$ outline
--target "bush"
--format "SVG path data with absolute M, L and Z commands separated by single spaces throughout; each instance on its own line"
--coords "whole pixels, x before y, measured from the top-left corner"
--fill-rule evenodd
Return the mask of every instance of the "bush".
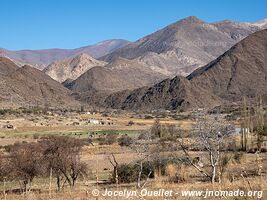
M 133 121 L 129 121 L 127 125 L 127 126 L 131 126 L 135 124 L 134 123 Z
M 132 137 L 131 139 L 128 135 L 125 135 L 121 136 L 118 140 L 119 145 L 122 146 L 130 146 L 133 142 Z
M 139 172 L 140 168 L 140 166 L 135 164 L 121 164 L 123 165 L 119 165 L 117 170 L 118 172 L 118 177 L 119 183 L 127 183 L 136 182 L 138 179 Z M 147 174 L 148 176 L 150 170 L 152 170 L 152 172 L 149 177 L 150 178 L 154 178 L 154 168 L 152 165 L 152 169 L 148 162 L 143 162 L 143 168 L 141 176 L 141 180 L 145 180 L 147 178 Z M 113 171 L 112 182 L 115 182 L 115 175 Z
M 237 163 L 241 163 L 241 159 L 243 158 L 244 154 L 243 152 L 235 152 L 233 158 Z
M 145 119 L 153 119 L 153 116 L 147 115 L 146 114 Z
M 136 175 L 138 174 L 135 171 L 134 167 L 132 165 L 128 164 L 123 164 L 118 167 L 118 177 L 119 183 L 128 183 L 133 182 L 137 180 Z M 113 171 L 112 182 L 116 182 L 114 181 L 115 179 L 115 175 Z
M 158 119 L 156 119 L 151 128 L 151 134 L 155 136 L 156 137 L 160 138 L 162 133 L 162 127 L 160 123 L 160 120 Z
M 105 139 L 105 143 L 109 145 L 114 144 L 116 141 L 117 143 L 117 134 L 113 133 L 111 133 L 107 135 Z
M 156 138 L 155 134 L 150 133 L 152 132 L 147 131 L 143 131 L 143 132 L 139 134 L 138 139 L 139 140 L 148 140 L 152 139 L 152 140 L 156 139 Z
M 156 160 L 154 160 L 153 165 L 157 172 L 161 172 L 157 174 L 160 175 L 164 176 L 168 175 L 167 168 L 170 165 L 175 166 L 179 170 L 182 165 L 188 167 L 188 165 L 190 165 L 187 158 L 185 157 L 178 157 L 180 158 L 174 157 L 170 157 L 166 158 L 160 158 Z
M 115 143 L 116 141 L 117 143 L 117 134 L 113 133 L 110 133 L 108 134 L 104 137 L 98 138 L 99 144 L 102 145 L 110 145 Z
M 188 166 L 181 164 L 182 165 L 168 164 L 165 169 L 165 172 L 168 177 L 168 181 L 171 182 L 177 183 L 182 182 L 186 182 L 188 180 L 188 176 L 189 176 L 188 172 L 190 169 L 188 171 Z
M 41 136 L 37 133 L 36 133 L 34 134 L 33 135 L 33 139 L 39 139 L 40 137 Z
M 143 168 L 141 177 L 141 181 L 147 179 L 147 176 L 151 170 L 152 172 L 149 177 L 150 178 L 154 178 L 156 172 L 158 175 L 162 175 L 164 176 L 166 175 L 175 179 L 176 180 L 172 180 L 176 182 L 181 182 L 186 180 L 187 178 L 187 174 L 186 169 L 188 168 L 186 160 L 187 159 L 182 157 L 180 158 L 167 158 L 158 160 L 150 161 L 144 161 L 143 164 Z M 118 166 L 117 170 L 119 183 L 127 183 L 136 182 L 138 179 L 138 177 L 140 169 L 140 165 L 134 164 L 123 164 Z M 113 172 L 111 181 L 115 184 L 115 172 Z M 173 174 L 170 170 L 170 166 L 172 166 L 174 170 L 173 169 Z M 186 174 L 182 174 L 185 173 L 186 171 Z
M 101 145 L 105 145 L 105 138 L 104 137 L 101 137 L 97 138 L 97 140 L 100 146 Z
M 11 115 L 12 114 L 16 114 L 16 111 L 11 109 L 0 109 L 0 115 L 4 115 L 7 114 Z

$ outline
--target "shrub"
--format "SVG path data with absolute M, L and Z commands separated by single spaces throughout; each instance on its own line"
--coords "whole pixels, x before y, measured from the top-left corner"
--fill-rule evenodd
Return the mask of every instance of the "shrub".
M 137 181 L 138 179 L 139 174 L 140 166 L 136 164 L 121 164 L 123 165 L 119 165 L 117 170 L 119 183 L 129 183 Z M 145 180 L 151 169 L 151 166 L 149 162 L 143 162 L 143 168 L 141 176 L 141 180 Z M 152 172 L 149 177 L 150 178 L 154 178 L 154 168 L 152 165 Z M 115 182 L 115 175 L 113 171 L 112 182 Z
M 119 145 L 122 146 L 130 146 L 133 142 L 132 137 L 131 139 L 128 135 L 125 135 L 121 136 L 118 140 Z
M 110 145 L 116 143 L 117 141 L 117 134 L 115 133 L 111 133 L 107 135 L 106 138 L 106 143 Z
M 182 165 L 184 164 L 179 165 L 173 164 L 168 164 L 166 167 L 166 174 L 168 177 L 170 182 L 176 182 L 174 183 L 184 182 L 188 180 L 188 166 Z
M 115 133 L 110 133 L 108 134 L 104 137 L 102 137 L 98 138 L 99 144 L 100 145 L 110 145 L 115 143 L 116 141 L 117 143 L 117 134 Z
M 101 137 L 97 138 L 97 140 L 100 146 L 101 145 L 105 145 L 105 138 L 104 137 Z
M 161 127 L 162 127 L 160 123 L 160 120 L 158 119 L 156 119 L 151 128 L 151 134 L 155 136 L 155 137 L 159 137 L 160 139 L 162 132 Z
M 134 123 L 133 121 L 129 121 L 127 125 L 127 126 L 131 126 L 135 124 Z
M 146 114 L 145 119 L 153 119 L 153 116 L 147 115 Z
M 138 137 L 138 140 L 148 140 L 152 139 L 152 140 L 156 139 L 156 138 L 155 134 L 152 134 L 152 133 L 148 131 L 143 131 L 145 132 L 140 133 Z
M 187 168 L 188 168 L 185 158 L 166 158 L 164 159 L 157 160 L 151 161 L 145 161 L 141 164 L 143 164 L 143 168 L 141 176 L 141 180 L 143 180 L 147 179 L 147 175 L 149 174 L 150 170 L 152 170 L 152 172 L 149 177 L 150 178 L 154 178 L 156 173 L 159 175 L 165 175 L 169 176 L 172 180 L 172 182 L 182 182 L 187 180 L 188 174 Z M 130 163 L 132 164 L 123 164 L 118 166 L 117 170 L 119 183 L 129 183 L 137 181 L 140 169 L 140 165 L 134 164 Z M 115 172 L 113 172 L 111 181 L 115 184 Z
M 33 135 L 33 139 L 39 139 L 40 137 L 41 136 L 37 133 L 36 133 L 34 134 Z
M 241 159 L 243 158 L 244 154 L 243 152 L 235 152 L 233 157 L 234 161 L 238 162 L 236 163 L 241 163 Z
M 137 180 L 136 175 L 138 174 L 135 171 L 134 167 L 132 165 L 128 164 L 123 164 L 118 167 L 118 179 L 120 183 L 128 183 L 133 182 Z M 115 175 L 113 172 L 113 182 L 116 182 L 114 181 L 115 179 Z

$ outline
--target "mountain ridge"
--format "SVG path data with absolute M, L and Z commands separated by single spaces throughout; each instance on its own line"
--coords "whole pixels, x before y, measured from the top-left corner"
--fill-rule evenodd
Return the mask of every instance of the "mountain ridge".
M 112 94 L 107 97 L 104 102 L 104 106 L 118 109 L 135 110 L 152 109 L 187 110 L 202 107 L 211 108 L 228 102 L 232 103 L 241 100 L 243 96 L 253 98 L 259 95 L 267 95 L 267 28 L 253 34 L 244 39 L 216 59 L 211 62 L 207 65 L 196 70 L 186 78 L 177 76 L 172 79 L 166 79 L 151 87 L 145 87 L 136 89 L 132 91 L 127 90 Z
M 92 89 L 99 91 L 104 91 L 108 94 L 109 93 L 116 92 L 122 90 L 128 89 L 132 89 L 147 85 L 151 85 L 167 77 L 159 73 L 155 72 L 146 66 L 134 60 L 128 60 L 124 58 L 117 58 L 108 64 L 104 66 L 97 66 L 90 69 L 84 73 L 80 77 L 68 84 L 71 85 L 70 89 L 75 92 L 87 92 Z
M 25 107 L 32 106 L 40 106 L 44 107 L 46 106 L 50 107 L 63 108 L 61 107 L 77 108 L 80 103 L 78 102 L 71 96 L 72 92 L 59 83 L 48 76 L 39 70 L 30 66 L 24 65 L 26 66 L 20 67 L 16 66 L 12 61 L 6 58 L 0 58 L 0 72 L 6 72 L 4 73 L 0 73 L 1 81 L 0 88 L 0 92 L 1 106 L 21 106 Z
M 125 40 L 119 39 L 113 39 L 111 40 L 106 40 L 95 44 L 77 48 L 73 49 L 66 49 L 54 48 L 50 49 L 32 50 L 22 50 L 12 51 L 2 48 L 0 48 L 0 56 L 4 56 L 9 58 L 15 61 L 22 62 L 20 63 L 31 65 L 37 68 L 42 70 L 43 69 L 49 64 L 55 61 L 56 61 L 77 55 L 83 53 L 85 53 L 95 58 L 98 58 L 104 55 L 109 53 L 118 48 L 120 48 L 129 43 L 130 42 Z
M 100 58 L 102 60 L 109 62 L 114 58 L 121 57 L 128 59 L 136 59 L 147 64 L 149 66 L 161 71 L 166 75 L 187 75 L 195 69 L 209 63 L 210 62 L 229 49 L 235 44 L 250 34 L 262 29 L 263 28 L 252 23 L 233 22 L 228 20 L 212 23 L 208 23 L 194 16 L 190 16 L 173 23 L 161 29 L 125 46 L 110 53 Z M 146 56 L 147 53 L 153 56 Z

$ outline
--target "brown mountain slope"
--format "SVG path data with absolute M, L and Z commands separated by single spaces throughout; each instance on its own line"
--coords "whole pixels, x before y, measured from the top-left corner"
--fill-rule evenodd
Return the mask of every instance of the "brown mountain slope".
M 226 51 L 243 38 L 254 32 L 262 29 L 262 26 L 258 26 L 250 23 L 243 23 L 228 21 L 230 20 L 214 23 L 207 23 L 195 17 L 191 16 L 174 23 L 158 31 L 140 39 L 101 58 L 106 61 L 109 61 L 118 57 L 123 57 L 129 59 L 136 59 L 157 70 L 162 72 L 166 75 L 187 75 L 195 69 L 208 63 L 213 60 Z
M 186 78 L 176 77 L 173 79 L 167 79 L 151 87 L 140 88 L 133 91 L 124 91 L 110 95 L 104 102 L 106 106 L 115 108 L 130 109 L 156 109 L 160 108 L 165 109 L 188 109 L 200 107 L 213 107 L 228 101 L 239 101 L 243 96 L 254 97 L 258 95 L 267 95 L 267 30 L 263 30 L 255 33 L 243 40 L 217 59 L 211 62 L 210 64 L 195 71 Z
M 133 89 L 144 86 L 148 85 L 152 85 L 161 80 L 167 77 L 156 72 L 145 66 L 143 64 L 133 60 L 129 60 L 122 58 L 118 58 L 110 63 L 103 67 L 95 67 L 89 70 L 82 75 L 71 83 L 70 89 L 76 92 L 87 92 L 92 89 L 109 93 L 115 92 L 127 89 Z
M 5 105 L 26 106 L 31 105 L 40 106 L 63 107 L 76 107 L 78 102 L 75 101 L 73 97 L 71 97 L 71 92 L 56 81 L 52 79 L 48 76 L 42 72 L 34 68 L 28 66 L 24 66 L 21 68 L 17 68 L 8 73 L 1 77 L 0 94 L 2 100 L 1 104 L 4 103 Z M 15 68 L 14 63 L 8 60 L 8 64 L 6 67 L 11 68 L 9 69 Z M 0 62 L 0 67 L 4 63 Z
M 63 83 L 68 88 L 72 90 L 75 94 L 76 99 L 85 102 L 89 102 L 92 104 L 101 104 L 104 100 L 109 94 L 127 89 L 131 90 L 136 88 L 154 84 L 157 82 L 166 78 L 163 74 L 155 72 L 151 69 L 143 64 L 137 61 L 133 60 L 129 60 L 122 58 L 117 58 L 110 63 L 103 67 L 95 67 L 90 69 L 75 80 L 73 81 L 68 80 Z
M 250 97 L 254 97 L 258 95 L 267 94 L 267 28 L 251 35 L 246 38 L 210 64 L 199 69 L 190 74 L 188 78 L 192 84 L 202 87 L 223 98 L 231 101 L 240 100 L 243 95 Z
M 140 109 L 143 110 L 166 109 L 172 110 L 174 109 L 178 109 L 183 111 L 189 109 L 197 107 L 203 107 L 206 105 L 219 105 L 221 101 L 217 96 L 213 95 L 205 90 L 199 87 L 193 87 L 190 82 L 186 78 L 177 76 L 172 79 L 167 79 L 157 84 L 152 87 L 147 87 L 139 88 L 135 90 L 131 91 L 128 90 L 116 93 L 111 95 L 105 100 L 104 104 L 108 105 L 108 107 L 125 109 L 128 110 L 136 110 Z
M 55 80 L 59 82 L 63 82 L 68 79 L 76 79 L 82 74 L 91 68 L 97 66 L 102 66 L 106 64 L 105 62 L 96 60 L 87 54 L 83 53 L 74 57 L 73 57 L 58 61 L 52 63 L 46 67 L 43 71 L 48 75 Z
M 76 92 L 86 92 L 92 89 L 94 89 L 98 91 L 106 91 L 110 93 L 111 92 L 118 90 L 123 90 L 124 87 L 131 87 L 131 85 L 122 77 L 118 74 L 117 73 L 113 73 L 112 70 L 104 67 L 93 67 L 85 73 L 81 75 L 78 79 L 74 80 L 70 89 Z
M 0 57 L 0 77 L 3 76 L 7 75 L 12 72 L 18 69 L 19 67 L 14 63 L 10 60 L 4 57 Z

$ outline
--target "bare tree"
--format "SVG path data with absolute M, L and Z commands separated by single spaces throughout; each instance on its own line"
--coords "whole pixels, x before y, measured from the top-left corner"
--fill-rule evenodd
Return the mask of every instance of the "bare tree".
M 12 170 L 10 166 L 9 158 L 10 157 L 1 153 L 0 154 L 0 181 L 4 181 L 6 178 L 10 177 L 11 173 L 11 169 Z
M 247 151 L 248 149 L 248 136 L 250 133 L 252 128 L 251 117 L 251 107 L 246 97 L 243 97 L 243 101 L 242 105 L 243 109 L 242 108 L 241 117 L 242 121 L 241 122 L 241 148 L 243 151 Z
M 267 136 L 266 123 L 264 119 L 265 112 L 264 111 L 262 99 L 263 98 L 259 97 L 257 99 L 256 105 L 254 109 L 255 109 L 254 124 L 254 130 L 256 134 L 257 138 L 257 149 L 260 153 L 261 151 L 262 145 L 264 141 L 264 136 Z
M 115 180 L 117 189 L 118 189 L 119 180 L 118 173 L 118 165 L 119 165 L 113 153 L 112 152 L 111 156 L 108 157 L 109 162 L 110 162 L 113 167 L 113 173 L 115 177 L 114 176 Z
M 137 153 L 138 159 L 136 163 L 139 167 L 137 182 L 137 187 L 139 188 L 143 188 L 147 183 L 149 179 L 153 172 L 153 166 L 151 158 L 152 157 L 151 152 L 151 148 L 150 144 L 152 140 L 151 138 L 151 134 L 146 134 L 146 138 L 147 137 L 145 141 L 140 141 L 142 142 L 135 141 L 131 146 L 132 149 Z M 146 178 L 142 185 L 141 181 L 142 183 L 142 177 L 144 174 L 144 164 L 145 162 L 148 166 L 148 171 L 146 175 L 145 173 Z
M 207 152 L 208 158 L 209 163 L 208 164 L 211 168 L 211 172 L 205 171 L 202 167 L 198 165 L 190 155 L 189 150 L 185 145 L 181 139 L 176 140 L 180 146 L 188 159 L 189 163 L 205 176 L 210 178 L 211 182 L 220 181 L 221 173 L 218 166 L 221 161 L 221 154 L 222 148 L 225 138 L 231 135 L 234 131 L 234 127 L 230 124 L 225 121 L 222 117 L 218 116 L 204 116 L 198 116 L 195 124 L 193 133 L 196 137 L 194 143 L 195 145 L 200 147 Z
M 24 183 L 23 184 L 23 188 L 25 192 L 30 191 L 32 182 L 34 178 L 38 176 L 43 174 L 45 169 L 41 146 L 36 143 L 17 143 L 11 147 L 9 158 L 9 162 L 12 175 Z
M 151 132 L 152 136 L 160 138 L 162 137 L 162 126 L 159 119 L 156 119 L 151 128 Z
M 213 183 L 216 181 L 217 169 L 219 163 L 221 158 L 221 149 L 225 138 L 229 136 L 234 133 L 234 129 L 233 125 L 229 124 L 224 120 L 218 116 L 214 117 L 210 117 L 204 116 L 204 118 L 198 120 L 195 128 L 199 138 L 200 145 L 202 145 L 206 151 L 207 151 L 209 156 L 209 160 L 212 170 L 211 182 Z M 220 177 L 219 175 L 218 178 Z
M 59 192 L 63 186 L 61 183 L 64 177 L 62 175 L 60 170 L 60 166 L 61 166 L 59 162 L 62 158 L 63 151 L 60 149 L 62 145 L 62 141 L 60 139 L 52 137 L 53 138 L 49 137 L 51 138 L 46 138 L 41 141 L 43 147 L 44 157 L 48 165 L 47 168 L 56 178 L 57 184 L 57 188 Z
M 57 178 L 57 185 L 59 190 L 62 186 L 61 181 L 63 177 L 68 183 L 71 188 L 73 188 L 79 176 L 86 173 L 87 169 L 85 163 L 81 162 L 80 155 L 82 149 L 83 143 L 78 139 L 71 138 L 67 137 L 50 137 L 42 141 L 44 148 L 44 155 L 48 164 L 48 171 L 52 168 Z
M 178 141 L 177 139 L 178 145 L 184 153 L 187 159 L 187 162 L 200 172 L 201 174 L 210 179 L 211 179 L 211 175 L 202 168 L 202 166 L 199 166 L 198 163 L 196 163 L 194 158 L 190 155 L 189 150 L 185 144 L 184 145 L 183 139 L 179 138 Z

